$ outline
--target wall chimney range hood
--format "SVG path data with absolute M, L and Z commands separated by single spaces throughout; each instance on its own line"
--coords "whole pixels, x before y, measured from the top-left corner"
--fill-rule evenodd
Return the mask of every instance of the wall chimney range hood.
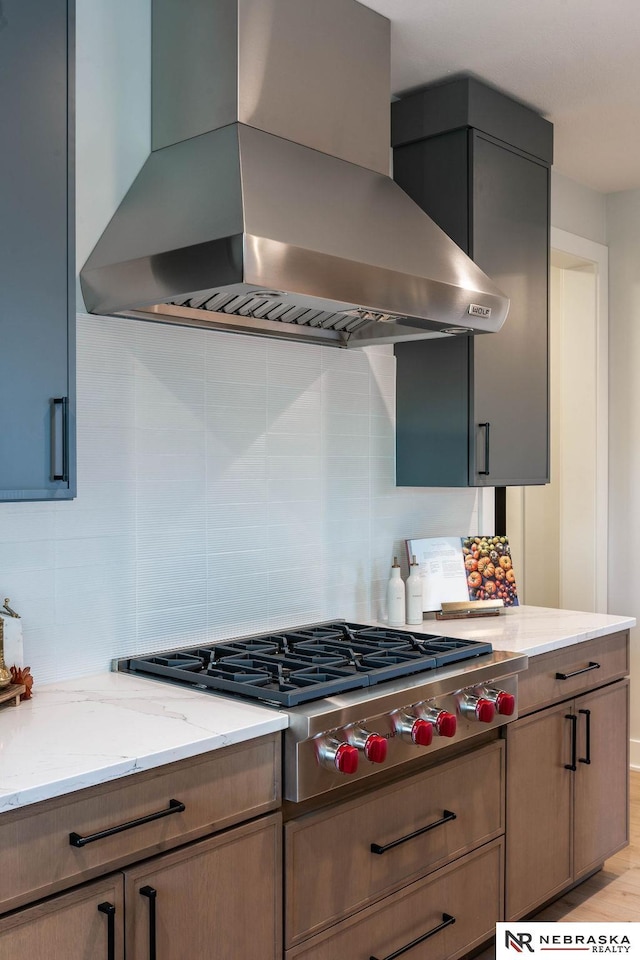
M 152 151 L 80 273 L 83 297 L 91 312 L 349 347 L 500 330 L 510 303 L 498 288 L 389 177 L 390 21 L 354 0 L 152 0 Z

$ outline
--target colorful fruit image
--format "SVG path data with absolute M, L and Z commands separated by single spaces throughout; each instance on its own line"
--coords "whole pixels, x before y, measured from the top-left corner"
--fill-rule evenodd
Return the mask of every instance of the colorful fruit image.
M 496 599 L 501 600 L 506 607 L 519 604 L 511 556 L 511 550 L 507 536 L 476 536 L 461 539 L 469 596 L 472 600 Z

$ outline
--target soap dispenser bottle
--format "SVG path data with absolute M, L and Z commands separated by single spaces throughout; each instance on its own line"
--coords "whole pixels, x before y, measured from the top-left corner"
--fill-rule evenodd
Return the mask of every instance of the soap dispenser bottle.
M 420 575 L 420 567 L 414 554 L 409 569 L 409 576 L 406 582 L 406 622 L 410 625 L 415 625 L 422 624 L 423 620 L 423 591 L 422 578 Z
M 387 588 L 387 597 L 388 625 L 391 627 L 399 627 L 405 625 L 405 586 L 404 582 L 401 578 L 401 571 L 397 556 L 394 560 L 391 570 L 391 574 Z

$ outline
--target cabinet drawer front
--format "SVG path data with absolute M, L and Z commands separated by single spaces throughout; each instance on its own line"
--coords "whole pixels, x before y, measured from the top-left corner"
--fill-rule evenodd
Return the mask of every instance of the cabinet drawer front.
M 503 741 L 496 741 L 480 749 L 371 794 L 289 823 L 285 827 L 286 872 L 285 911 L 286 941 L 289 946 L 408 882 L 426 874 L 477 845 L 499 835 L 503 829 Z M 372 852 L 372 844 L 392 847 L 381 853 Z
M 341 923 L 336 932 L 330 931 L 285 953 L 286 960 L 336 960 L 344 957 L 353 960 L 368 960 L 372 957 L 383 959 L 441 926 L 440 930 L 413 947 L 406 955 L 413 960 L 454 960 L 494 935 L 496 921 L 502 918 L 502 841 L 498 840 L 472 853 L 439 871 L 431 877 L 414 883 L 378 904 Z M 456 921 L 444 927 L 444 917 L 453 917 Z
M 5 815 L 0 820 L 0 910 L 4 911 L 145 856 L 149 856 L 277 807 L 280 799 L 280 738 L 274 735 L 120 780 Z M 145 821 L 94 841 L 95 835 L 138 820 Z M 172 799 L 184 803 L 184 810 L 166 815 Z M 89 841 L 85 845 L 73 846 L 70 842 L 71 833 Z
M 519 715 L 552 703 L 567 699 L 577 694 L 625 676 L 629 670 L 629 646 L 628 631 L 618 633 L 587 641 L 556 651 L 530 658 L 528 670 L 519 676 Z
M 144 960 L 156 954 L 150 952 L 150 932 L 155 929 L 158 940 L 158 960 L 280 960 L 282 953 L 281 933 L 282 917 L 281 903 L 282 871 L 281 848 L 282 826 L 280 814 L 274 814 L 125 869 L 126 957 Z
M 107 959 L 110 940 L 113 945 L 114 960 L 122 960 L 124 935 L 123 878 L 117 874 L 107 880 L 94 882 L 69 893 L 60 895 L 35 906 L 16 912 L 0 920 L 0 956 L 4 958 L 23 957 L 69 960 Z

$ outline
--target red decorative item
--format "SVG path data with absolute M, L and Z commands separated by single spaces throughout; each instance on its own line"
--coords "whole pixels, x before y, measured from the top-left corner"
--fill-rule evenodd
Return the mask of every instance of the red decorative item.
M 10 671 L 13 684 L 23 685 L 26 687 L 25 691 L 21 696 L 21 700 L 28 700 L 32 696 L 31 691 L 33 684 L 33 678 L 31 675 L 30 667 L 19 668 L 15 666 L 11 666 Z

